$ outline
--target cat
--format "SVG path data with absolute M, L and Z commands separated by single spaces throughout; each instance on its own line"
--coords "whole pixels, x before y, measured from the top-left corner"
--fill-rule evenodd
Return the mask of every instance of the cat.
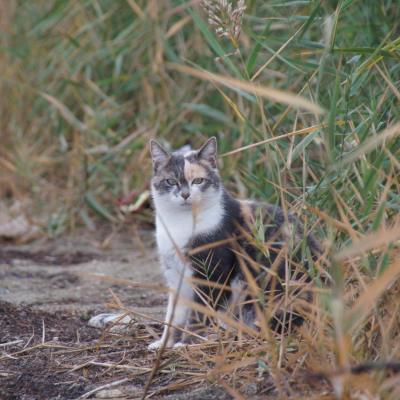
M 257 327 L 256 305 L 268 301 L 278 305 L 287 302 L 289 288 L 293 298 L 301 297 L 306 305 L 311 299 L 310 292 L 304 289 L 311 281 L 308 262 L 303 255 L 308 250 L 314 260 L 321 254 L 320 244 L 312 234 L 304 234 L 302 224 L 291 214 L 287 215 L 278 206 L 253 201 L 236 199 L 223 187 L 217 164 L 217 142 L 214 136 L 197 150 L 186 148 L 171 153 L 154 140 L 150 142 L 153 171 L 151 182 L 152 198 L 155 210 L 156 238 L 160 261 L 169 292 L 164 328 L 161 338 L 149 345 L 149 349 L 157 349 L 162 346 L 173 347 L 188 343 L 193 339 L 186 333 L 196 327 L 207 326 L 211 319 L 199 310 L 194 311 L 193 303 L 230 314 L 236 319 L 251 327 Z M 128 322 L 129 317 L 118 314 L 102 314 L 91 319 L 89 324 L 99 327 L 121 318 Z M 281 309 L 273 306 L 274 315 L 269 317 L 271 327 L 283 327 Z M 249 274 L 263 295 L 256 301 L 249 291 Z M 289 305 L 291 321 L 302 321 L 301 315 Z M 290 283 L 297 282 L 297 286 Z
M 167 347 L 182 345 L 182 332 L 190 324 L 195 323 L 190 303 L 207 304 L 218 310 L 230 310 L 241 316 L 245 324 L 252 326 L 256 324 L 255 309 L 248 294 L 242 301 L 244 305 L 238 310 L 238 292 L 245 292 L 247 282 L 244 270 L 249 270 L 258 285 L 263 287 L 265 293 L 273 294 L 275 301 L 284 291 L 284 283 L 278 280 L 286 279 L 287 262 L 278 259 L 279 251 L 290 242 L 292 250 L 301 245 L 304 234 L 302 226 L 293 215 L 285 215 L 282 209 L 274 205 L 234 199 L 223 186 L 217 166 L 217 139 L 213 136 L 199 150 L 169 152 L 153 139 L 150 144 L 153 166 L 153 175 L 151 183 L 152 196 L 156 213 L 156 237 L 160 260 L 167 284 L 170 290 L 164 329 L 161 339 L 151 344 L 150 349 L 159 348 L 164 342 Z M 315 260 L 321 252 L 321 246 L 312 234 L 307 234 L 305 242 Z M 262 243 L 255 243 L 251 237 L 257 222 L 257 216 L 261 216 L 262 234 Z M 303 282 L 310 282 L 310 276 L 299 269 L 298 263 L 288 278 L 295 278 Z M 264 271 L 275 264 L 274 268 L 278 275 L 278 279 L 273 279 L 256 267 L 262 265 Z M 218 290 L 206 282 L 217 283 L 227 288 Z M 190 281 L 194 279 L 198 282 L 205 282 L 195 285 Z M 306 301 L 310 300 L 310 295 L 306 294 Z

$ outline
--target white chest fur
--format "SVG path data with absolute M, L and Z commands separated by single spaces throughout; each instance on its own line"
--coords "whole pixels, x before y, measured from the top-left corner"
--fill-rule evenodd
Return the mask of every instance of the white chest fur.
M 156 207 L 156 232 L 158 248 L 161 254 L 177 248 L 182 252 L 190 240 L 194 236 L 212 233 L 219 225 L 223 216 L 222 206 L 217 202 L 208 209 L 200 210 L 197 214 L 193 214 L 190 209 L 181 210 L 170 210 L 160 207 Z
M 162 204 L 157 204 L 156 200 L 156 238 L 161 261 L 165 276 L 169 287 L 174 287 L 178 284 L 180 274 L 183 273 L 185 277 L 191 277 L 191 269 L 185 262 L 183 255 L 186 247 L 193 236 L 211 233 L 217 229 L 223 216 L 223 209 L 220 201 L 216 201 L 206 209 L 201 209 L 194 217 L 191 209 L 180 210 L 175 208 L 171 209 Z

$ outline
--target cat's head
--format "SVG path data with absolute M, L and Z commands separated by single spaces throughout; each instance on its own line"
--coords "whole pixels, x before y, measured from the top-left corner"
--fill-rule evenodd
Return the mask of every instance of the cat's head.
M 212 137 L 199 149 L 186 152 L 179 151 L 170 153 L 154 140 L 150 141 L 150 146 L 153 164 L 152 193 L 157 207 L 161 205 L 164 207 L 175 208 L 179 210 L 191 210 L 194 208 L 206 208 L 215 202 L 221 190 L 221 184 L 217 166 L 217 145 L 216 138 Z

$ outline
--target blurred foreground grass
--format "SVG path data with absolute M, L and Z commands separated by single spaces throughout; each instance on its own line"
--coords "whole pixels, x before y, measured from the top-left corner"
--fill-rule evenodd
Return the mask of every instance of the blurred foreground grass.
M 118 198 L 145 191 L 151 171 L 147 145 L 149 138 L 156 137 L 165 144 L 177 147 L 189 142 L 197 146 L 212 134 L 217 136 L 221 153 L 228 153 L 246 146 L 250 148 L 221 157 L 222 174 L 228 188 L 242 197 L 257 197 L 301 213 L 309 228 L 314 226 L 326 243 L 328 258 L 333 259 L 332 269 L 336 289 L 328 296 L 330 318 L 321 317 L 317 337 L 309 337 L 309 367 L 324 364 L 344 366 L 355 361 L 400 358 L 400 304 L 398 287 L 400 223 L 400 8 L 397 0 L 353 1 L 278 1 L 248 0 L 239 42 L 217 37 L 198 1 L 117 0 L 25 1 L 1 2 L 0 99 L 0 194 L 11 202 L 15 199 L 29 199 L 29 213 L 40 220 L 51 236 L 82 223 L 92 229 L 101 218 L 114 224 L 121 219 L 115 205 Z M 396 397 L 394 382 L 380 381 L 370 392 Z M 137 220 L 151 220 L 151 214 L 137 214 Z

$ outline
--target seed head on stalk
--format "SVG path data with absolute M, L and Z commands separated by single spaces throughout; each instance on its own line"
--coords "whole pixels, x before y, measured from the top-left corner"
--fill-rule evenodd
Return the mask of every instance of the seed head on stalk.
M 246 8 L 245 4 L 245 0 L 238 0 L 234 2 L 223 0 L 202 0 L 201 4 L 208 15 L 208 23 L 214 27 L 215 33 L 219 36 L 228 38 L 236 50 L 239 46 L 238 41 L 241 32 L 243 15 Z M 233 5 L 236 3 L 236 6 Z

